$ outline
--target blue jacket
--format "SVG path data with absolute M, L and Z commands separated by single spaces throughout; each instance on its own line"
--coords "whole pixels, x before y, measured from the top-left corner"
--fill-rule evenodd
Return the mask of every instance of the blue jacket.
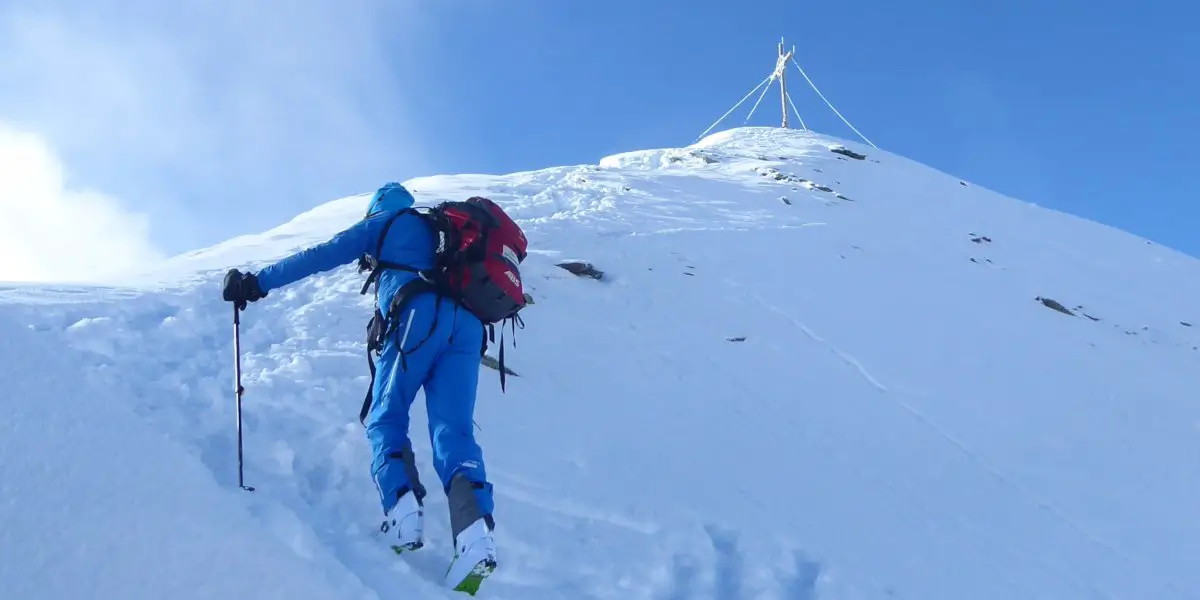
M 385 223 L 398 211 L 386 211 L 369 217 L 340 232 L 327 241 L 293 254 L 263 269 L 257 274 L 259 286 L 264 293 L 283 287 L 312 275 L 352 263 L 365 254 L 375 255 Z M 433 233 L 418 215 L 410 214 L 399 215 L 389 229 L 378 259 L 410 266 L 419 269 L 427 269 L 433 266 L 436 239 Z M 378 277 L 378 305 L 385 311 L 395 293 L 406 282 L 416 277 L 414 273 L 398 270 L 383 270 Z

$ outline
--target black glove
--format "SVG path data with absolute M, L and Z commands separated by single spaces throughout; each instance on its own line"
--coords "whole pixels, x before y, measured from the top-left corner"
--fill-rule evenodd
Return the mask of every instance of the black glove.
M 266 296 L 258 284 L 257 276 L 252 273 L 242 273 L 236 269 L 230 269 L 224 278 L 223 300 L 235 303 L 238 309 L 245 309 L 247 302 L 254 302 Z

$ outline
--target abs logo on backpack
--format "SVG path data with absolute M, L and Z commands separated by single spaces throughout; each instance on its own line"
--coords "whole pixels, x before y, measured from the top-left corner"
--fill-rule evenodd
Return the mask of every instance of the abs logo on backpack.
M 485 324 L 493 324 L 516 315 L 526 304 L 519 267 L 527 255 L 527 240 L 521 228 L 492 200 L 482 197 L 472 197 L 465 201 L 447 202 L 440 205 L 435 210 L 441 220 L 442 246 L 438 261 L 445 275 L 444 285 Z

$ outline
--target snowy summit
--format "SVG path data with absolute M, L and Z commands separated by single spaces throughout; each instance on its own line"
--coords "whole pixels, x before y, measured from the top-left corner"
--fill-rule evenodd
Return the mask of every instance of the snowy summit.
M 686 147 L 628 152 L 585 164 L 503 175 L 431 176 L 404 182 L 421 206 L 485 195 L 504 207 L 528 234 L 530 255 L 520 268 L 533 303 L 521 312 L 526 327 L 506 333 L 507 392 L 501 393 L 498 372 L 483 363 L 475 418 L 495 496 L 498 568 L 479 592 L 480 599 L 847 600 L 1179 599 L 1200 597 L 1200 469 L 1200 368 L 1200 262 L 1116 229 L 1014 200 L 886 151 L 806 131 L 738 127 Z M 426 499 L 425 548 L 398 557 L 379 536 L 380 509 L 359 411 L 369 378 L 364 337 L 373 297 L 359 294 L 364 278 L 352 263 L 274 291 L 241 313 L 245 478 L 253 493 L 237 487 L 231 309 L 221 298 L 221 278 L 230 267 L 251 270 L 326 239 L 361 219 L 376 182 L 364 182 L 364 194 L 330 202 L 275 228 L 166 260 L 133 277 L 104 287 L 11 285 L 0 288 L 5 424 L 0 435 L 0 589 L 13 600 L 241 598 L 334 599 L 459 598 L 441 582 L 453 550 L 446 496 L 434 490 Z M 417 399 L 410 426 L 421 479 L 436 483 L 423 400 Z

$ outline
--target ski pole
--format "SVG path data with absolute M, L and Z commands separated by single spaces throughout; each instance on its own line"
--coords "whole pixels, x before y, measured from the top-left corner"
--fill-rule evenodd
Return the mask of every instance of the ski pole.
M 236 411 L 237 423 L 237 447 L 238 481 L 240 488 L 247 491 L 255 491 L 254 487 L 245 485 L 244 480 L 243 453 L 242 400 L 244 389 L 241 383 L 240 348 L 240 326 L 239 305 L 235 302 L 233 306 L 234 314 L 233 322 L 234 326 L 235 380 Z

